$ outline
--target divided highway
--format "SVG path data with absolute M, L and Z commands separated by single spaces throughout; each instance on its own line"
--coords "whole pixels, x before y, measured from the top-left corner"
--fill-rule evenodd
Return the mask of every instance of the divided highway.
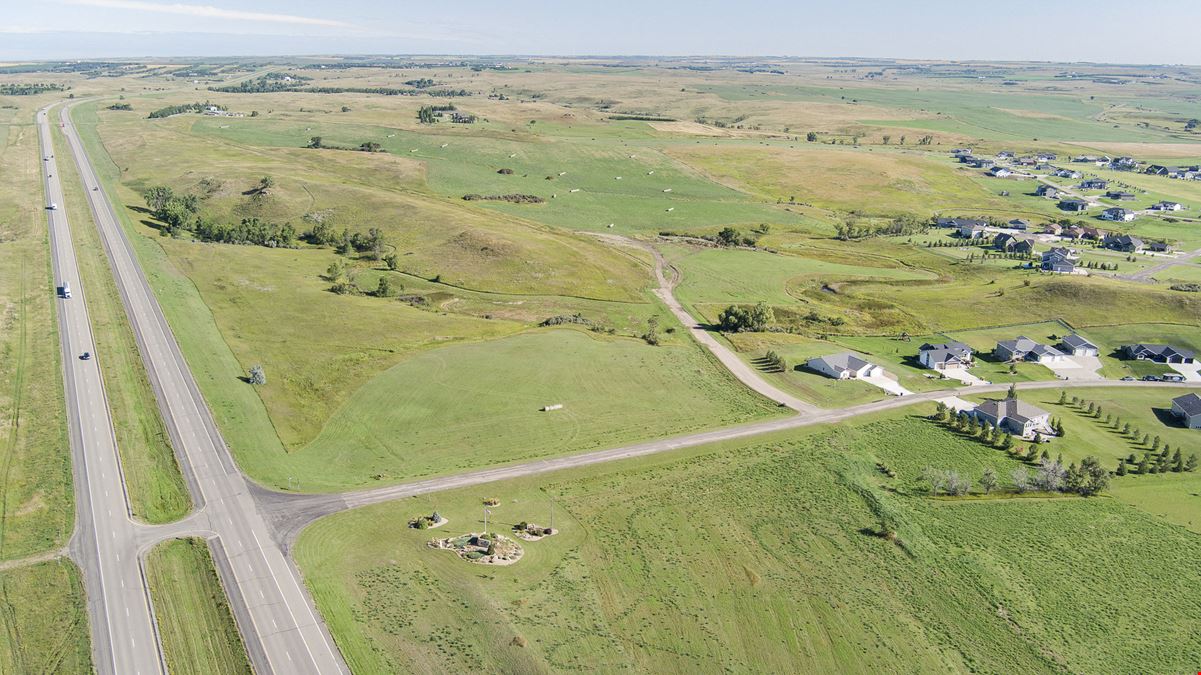
M 52 158 L 47 162 L 46 195 L 60 208 L 49 211 L 57 279 L 70 281 L 75 297 L 60 302 L 65 377 L 77 471 L 77 488 L 80 516 L 71 551 L 83 568 L 91 618 L 96 670 L 117 675 L 166 672 L 141 567 L 141 555 L 164 538 L 186 534 L 207 537 L 213 546 L 215 562 L 257 673 L 349 673 L 292 564 L 274 539 L 214 423 L 168 325 L 64 107 L 58 119 L 74 157 L 94 221 L 98 229 L 160 409 L 198 512 L 178 524 L 154 527 L 131 521 L 98 362 L 102 354 L 86 362 L 78 358 L 82 351 L 93 351 L 84 293 L 78 279 L 59 178 Z M 49 109 L 38 112 L 38 124 L 44 155 L 51 156 Z
M 71 556 L 81 565 L 87 592 L 89 617 L 92 629 L 94 666 L 100 673 L 143 674 L 166 672 L 137 551 L 136 525 L 130 519 L 119 456 L 100 369 L 101 354 L 84 361 L 81 354 L 95 351 L 84 286 L 80 283 L 53 146 L 49 131 L 48 108 L 37 113 L 47 205 L 56 204 L 57 209 L 46 208 L 55 284 L 70 286 L 70 298 L 60 291 L 58 315 L 70 443 L 75 474 L 77 510 L 76 529 L 70 545 Z

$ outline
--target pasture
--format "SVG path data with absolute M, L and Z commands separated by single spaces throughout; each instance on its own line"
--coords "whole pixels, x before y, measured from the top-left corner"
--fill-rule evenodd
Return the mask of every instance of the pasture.
M 528 671 L 619 667 L 638 672 L 686 672 L 720 667 L 736 671 L 869 671 L 885 660 L 926 670 L 1036 672 L 1187 668 L 1197 647 L 1186 608 L 1198 602 L 1193 561 L 1201 547 L 1193 534 L 1118 500 L 1101 498 L 929 499 L 917 479 L 924 466 L 950 467 L 972 478 L 992 467 L 1006 484 L 1015 460 L 916 417 L 898 414 L 842 425 L 462 490 L 346 512 L 315 523 L 302 533 L 296 556 L 351 668 L 369 671 L 446 669 L 467 659 L 487 669 Z M 491 523 L 497 531 L 523 519 L 544 523 L 554 502 L 556 537 L 526 545 L 526 558 L 512 567 L 481 569 L 424 545 L 432 534 L 395 525 L 433 508 L 450 519 L 449 534 L 480 530 L 480 498 L 498 496 Z M 896 529 L 896 543 L 874 535 L 883 522 Z M 898 474 L 890 479 L 872 466 L 879 461 Z
M 83 675 L 93 672 L 85 596 L 78 568 L 65 557 L 23 565 L 0 571 L 0 673 L 58 673 Z

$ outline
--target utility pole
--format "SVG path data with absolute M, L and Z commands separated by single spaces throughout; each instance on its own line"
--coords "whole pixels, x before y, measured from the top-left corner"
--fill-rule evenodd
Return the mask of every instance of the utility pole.
M 550 499 L 549 506 L 550 504 L 549 525 L 549 529 L 552 533 L 554 531 L 553 522 L 553 499 Z
M 483 534 L 487 536 L 487 520 L 489 513 L 489 509 L 485 506 L 483 510 L 484 512 L 484 521 Z

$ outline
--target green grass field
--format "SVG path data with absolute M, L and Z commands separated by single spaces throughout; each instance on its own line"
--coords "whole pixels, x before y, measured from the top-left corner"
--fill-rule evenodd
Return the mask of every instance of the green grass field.
M 215 569 L 207 543 L 199 539 L 175 539 L 157 545 L 147 556 L 146 571 L 163 650 L 170 672 L 182 674 L 235 673 L 249 673 L 253 672 Z
M 289 457 L 285 469 L 300 477 L 305 491 L 428 475 L 611 446 L 776 415 L 779 408 L 737 386 L 731 377 L 720 372 L 695 345 L 650 347 L 634 340 L 603 338 L 577 330 L 553 329 L 488 342 L 433 350 L 396 365 L 358 390 L 334 415 L 314 442 Z M 562 403 L 564 410 L 540 413 L 541 406 Z M 271 476 L 273 481 L 285 482 L 283 474 Z
M 32 108 L 23 105 L 0 109 L 0 162 L 4 167 L 4 187 L 0 189 L 0 559 L 17 559 L 64 546 L 74 525 L 74 506 L 56 320 L 55 285 L 51 271 L 45 215 L 41 212 L 40 157 Z
M 97 351 L 103 354 L 103 374 L 132 512 L 135 517 L 151 523 L 164 523 L 181 518 L 191 509 L 191 502 L 113 277 L 88 205 L 81 191 L 81 183 L 73 161 L 62 161 L 59 169 L 68 209 L 73 218 L 71 230 L 82 283 L 88 288 L 88 311 Z M 59 130 L 53 129 L 57 157 L 70 158 L 70 152 Z
M 1201 333 L 1195 325 L 1164 323 L 1132 324 L 1090 326 L 1082 330 L 1100 349 L 1103 366 L 1101 372 L 1104 377 L 1118 378 L 1130 375 L 1138 377 L 1149 374 L 1160 374 L 1172 371 L 1167 365 L 1127 360 L 1118 352 L 1123 345 L 1141 343 L 1174 345 L 1201 353 Z
M 972 478 L 992 466 L 1005 484 L 1016 461 L 918 418 L 895 415 L 851 424 L 451 492 L 352 511 L 320 521 L 302 533 L 296 556 L 351 668 L 367 671 L 450 669 L 466 660 L 490 670 L 620 669 L 641 672 L 684 672 L 719 668 L 741 672 L 868 672 L 888 662 L 923 671 L 1083 672 L 1187 669 L 1198 647 L 1186 607 L 1197 601 L 1195 558 L 1201 547 L 1193 534 L 1118 500 L 1103 498 L 930 500 L 916 480 L 925 465 L 954 469 Z M 499 531 L 522 519 L 545 524 L 553 497 L 558 536 L 525 545 L 526 556 L 512 567 L 478 567 L 424 545 L 430 538 L 480 530 L 480 498 L 499 497 L 491 522 Z M 395 524 L 435 508 L 451 522 L 437 531 L 404 530 Z M 900 546 L 871 534 L 883 520 L 896 529 Z M 890 480 L 872 466 L 878 460 L 899 474 Z
M 78 568 L 65 558 L 25 565 L 0 571 L 0 673 L 58 673 L 82 675 L 93 672 L 86 609 L 86 600 Z

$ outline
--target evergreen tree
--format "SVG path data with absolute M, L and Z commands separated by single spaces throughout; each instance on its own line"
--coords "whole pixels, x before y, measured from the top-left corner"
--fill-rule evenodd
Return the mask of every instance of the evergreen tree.
M 1045 449 L 1043 449 L 1041 454 L 1040 459 L 1044 464 L 1050 462 L 1050 456 L 1049 452 Z
M 1017 390 L 1016 387 L 1016 383 L 1011 383 L 1008 390 L 1007 394 L 1007 398 L 1012 399 L 1016 397 Z
M 1157 451 L 1160 447 L 1161 443 L 1161 439 L 1158 435 L 1153 438 L 1151 447 L 1152 451 Z
M 1193 452 L 1188 458 L 1184 466 L 1184 471 L 1191 472 L 1195 471 L 1198 465 L 1198 456 Z
M 1001 448 L 1007 451 L 1011 450 L 1014 444 L 1013 437 L 1011 433 L 1006 432 L 1002 438 L 1001 444 Z
M 1064 405 L 1067 400 L 1067 396 L 1066 391 L 1062 390 L 1061 391 L 1058 401 L 1058 405 Z
M 1127 422 L 1122 426 L 1122 431 L 1123 435 L 1130 435 L 1131 430 L 1131 426 L 1129 422 Z
M 1148 473 L 1148 459 L 1145 455 L 1138 463 L 1137 468 L 1137 474 L 1143 475 Z
M 1057 419 L 1055 425 L 1054 430 L 1056 434 L 1059 438 L 1063 438 L 1065 436 L 1065 432 L 1062 423 L 1062 421 Z
M 1179 473 L 1184 471 L 1184 459 L 1179 448 L 1177 448 L 1172 456 L 1172 471 Z
M 1125 458 L 1120 458 L 1119 461 L 1116 472 L 1116 475 L 1121 476 L 1125 476 L 1127 473 L 1127 467 Z

